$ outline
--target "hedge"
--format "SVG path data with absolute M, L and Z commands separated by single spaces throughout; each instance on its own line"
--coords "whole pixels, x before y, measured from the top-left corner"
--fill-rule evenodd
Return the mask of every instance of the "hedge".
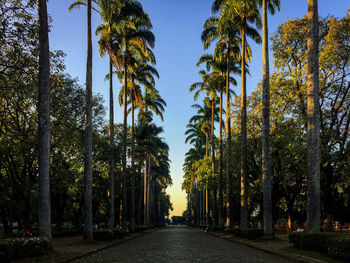
M 295 247 L 299 249 L 309 250 L 326 251 L 327 249 L 327 240 L 331 237 L 335 237 L 339 235 L 340 234 L 334 233 L 323 232 L 315 233 L 293 232 L 289 234 L 289 242 L 293 243 L 294 247 Z
M 52 230 L 52 237 L 56 238 L 57 237 L 62 237 L 75 236 L 84 234 L 82 229 L 73 228 L 71 229 L 56 229 Z
M 123 238 L 124 234 L 124 233 L 122 230 L 118 229 L 98 229 L 93 231 L 93 239 L 101 241 L 109 241 Z
M 308 250 L 314 250 L 327 253 L 329 255 L 335 258 L 346 260 L 350 260 L 350 236 L 345 234 L 324 232 L 315 233 L 293 232 L 289 234 L 289 242 L 293 244 L 293 246 L 299 249 Z
M 263 236 L 263 230 L 261 229 L 245 229 L 235 228 L 231 230 L 231 233 L 235 235 L 236 236 L 249 239 L 250 240 L 256 239 Z
M 45 237 L 28 237 L 24 238 L 14 238 L 4 239 L 0 240 L 0 262 L 9 262 L 12 260 L 22 258 L 38 256 L 44 255 L 52 249 L 51 243 L 49 239 Z
M 136 226 L 135 228 L 135 232 L 143 232 L 149 228 L 145 226 Z

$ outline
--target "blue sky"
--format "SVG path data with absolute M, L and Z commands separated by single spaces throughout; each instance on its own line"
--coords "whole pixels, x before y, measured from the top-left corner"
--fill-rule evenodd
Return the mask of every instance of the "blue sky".
M 156 85 L 168 106 L 166 110 L 164 123 L 157 122 L 164 127 L 164 137 L 170 146 L 171 174 L 173 181 L 173 186 L 167 191 L 171 196 L 171 200 L 174 205 L 174 210 L 170 215 L 181 215 L 186 205 L 186 195 L 181 190 L 183 158 L 190 146 L 184 144 L 185 138 L 184 134 L 189 118 L 195 112 L 190 108 L 193 103 L 193 96 L 188 90 L 190 85 L 199 80 L 196 64 L 201 54 L 205 53 L 200 38 L 204 21 L 211 15 L 211 8 L 212 0 L 139 0 L 150 17 L 153 25 L 153 31 L 156 37 L 155 53 L 157 60 L 157 67 L 160 77 Z M 60 0 L 49 0 L 48 5 L 48 11 L 53 20 L 50 35 L 50 48 L 63 50 L 67 55 L 66 59 L 67 71 L 71 76 L 78 78 L 83 86 L 85 82 L 86 56 L 86 9 L 82 8 L 68 13 L 68 7 L 74 1 Z M 288 19 L 301 18 L 307 13 L 307 0 L 281 0 L 281 11 L 274 16 L 269 16 L 269 36 L 277 29 L 278 25 L 284 22 Z M 104 77 L 108 71 L 108 59 L 99 57 L 97 42 L 99 37 L 93 36 L 93 92 L 102 94 L 105 100 L 105 106 L 108 107 L 108 83 L 104 81 Z M 255 89 L 257 83 L 261 80 L 262 72 L 262 46 L 254 44 L 250 41 L 253 52 L 253 61 L 250 65 L 251 77 L 247 76 L 247 86 L 248 94 Z M 321 17 L 332 15 L 339 17 L 345 16 L 350 5 L 348 0 L 319 0 L 319 13 Z M 122 110 L 118 105 L 115 109 L 115 122 L 122 122 Z M 93 32 L 101 22 L 98 14 L 93 14 L 92 20 Z M 237 75 L 238 87 L 234 89 L 239 95 L 240 79 Z M 119 91 L 121 84 L 115 79 L 115 88 Z M 270 70 L 272 71 L 272 60 L 270 60 Z

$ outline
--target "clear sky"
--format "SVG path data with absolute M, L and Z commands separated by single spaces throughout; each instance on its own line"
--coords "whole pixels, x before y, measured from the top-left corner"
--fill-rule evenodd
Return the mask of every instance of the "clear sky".
M 157 67 L 160 77 L 156 85 L 168 106 L 166 110 L 164 123 L 157 123 L 163 126 L 165 131 L 163 135 L 170 147 L 171 171 L 171 176 L 173 180 L 173 186 L 166 191 L 170 194 L 174 209 L 170 215 L 181 215 L 186 206 L 186 194 L 181 191 L 182 175 L 182 166 L 185 154 L 190 147 L 184 143 L 185 138 L 184 134 L 189 118 L 195 113 L 191 108 L 193 101 L 193 96 L 188 90 L 190 85 L 199 80 L 196 65 L 198 59 L 204 52 L 200 37 L 204 21 L 211 15 L 211 5 L 214 0 L 140 0 L 145 10 L 149 15 L 151 19 L 156 40 L 155 54 L 157 59 Z M 52 26 L 50 34 L 50 48 L 63 50 L 67 55 L 66 59 L 67 71 L 72 77 L 77 77 L 83 86 L 85 82 L 86 58 L 86 9 L 74 10 L 68 13 L 68 7 L 74 0 L 49 0 L 48 5 L 48 11 L 52 19 Z M 281 11 L 274 16 L 269 16 L 269 30 L 270 36 L 277 29 L 278 25 L 284 22 L 288 19 L 301 18 L 307 13 L 307 0 L 281 0 Z M 93 92 L 102 94 L 105 100 L 105 106 L 108 107 L 108 83 L 103 80 L 108 71 L 108 58 L 100 58 L 97 44 L 98 38 L 94 35 L 93 40 Z M 257 83 L 261 80 L 262 72 L 262 45 L 254 45 L 250 40 L 253 51 L 253 61 L 250 65 L 251 77 L 247 76 L 247 84 L 248 94 L 255 89 Z M 349 0 L 319 0 L 319 15 L 323 17 L 330 15 L 341 17 L 346 15 L 346 10 L 350 7 Z M 115 110 L 115 122 L 122 122 L 122 110 L 118 105 Z M 98 14 L 93 14 L 92 20 L 93 32 L 101 22 Z M 116 89 L 120 89 L 121 83 L 114 81 Z M 238 87 L 240 87 L 240 80 L 237 75 Z M 236 93 L 239 94 L 239 88 L 236 88 Z

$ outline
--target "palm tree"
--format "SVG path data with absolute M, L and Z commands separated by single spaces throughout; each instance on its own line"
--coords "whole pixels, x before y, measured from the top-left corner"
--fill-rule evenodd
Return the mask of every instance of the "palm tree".
M 210 139 L 213 129 L 213 123 L 219 121 L 219 117 L 218 114 L 219 110 L 216 106 L 216 102 L 213 107 L 212 100 L 207 97 L 204 100 L 204 106 L 197 104 L 192 105 L 193 108 L 197 109 L 197 114 L 191 117 L 190 124 L 195 124 L 201 131 L 205 136 L 205 156 L 209 156 L 210 152 L 210 142 L 209 137 Z M 203 191 L 203 211 L 206 210 L 203 212 L 205 220 L 205 225 L 209 224 L 209 192 L 208 185 L 204 185 L 205 191 Z M 193 91 L 193 87 L 199 83 L 196 83 L 191 86 L 191 90 Z M 213 140 L 210 141 L 213 142 Z
M 92 0 L 78 0 L 70 6 L 68 10 L 70 11 L 74 8 L 78 7 L 81 5 L 85 5 L 87 9 L 87 53 L 86 76 L 86 99 L 85 120 L 85 124 L 84 145 L 85 149 L 84 158 L 84 234 L 83 236 L 85 240 L 90 240 L 93 238 L 93 234 L 92 203 L 92 47 L 91 24 L 91 9 L 98 10 L 92 7 Z M 93 0 L 94 4 L 98 4 L 97 0 Z
M 308 39 L 307 43 L 308 49 L 308 65 L 307 88 L 307 143 L 308 175 L 307 200 L 308 201 L 307 212 L 307 228 L 308 232 L 320 232 L 320 121 L 319 98 L 319 33 L 318 10 L 318 0 L 308 0 Z
M 206 50 L 215 40 L 218 40 L 214 52 L 214 56 L 221 59 L 225 66 L 226 90 L 226 132 L 227 136 L 226 151 L 226 174 L 227 196 L 227 226 L 232 227 L 233 220 L 232 199 L 232 182 L 231 159 L 231 146 L 230 113 L 230 91 L 229 84 L 231 79 L 230 76 L 230 72 L 237 73 L 239 72 L 236 64 L 240 59 L 238 44 L 239 40 L 238 33 L 238 29 L 236 25 L 230 21 L 223 22 L 221 17 L 212 16 L 206 20 L 201 38 Z M 212 9 L 213 13 L 215 13 L 220 10 L 223 1 L 214 1 Z M 248 52 L 250 48 L 247 46 Z M 220 169 L 222 170 L 222 164 Z
M 247 23 L 249 22 L 255 24 L 257 28 L 261 28 L 261 20 L 256 0 L 249 1 L 243 0 L 226 1 L 224 0 L 215 0 L 214 5 L 217 8 L 218 4 L 222 11 L 221 18 L 221 23 L 225 24 L 229 20 L 238 26 L 241 38 L 241 203 L 241 220 L 240 224 L 241 228 L 247 228 L 248 223 L 247 188 L 247 125 L 246 102 L 246 63 L 247 59 L 246 48 L 247 45 L 246 36 L 251 37 L 256 43 L 261 43 L 261 38 L 258 32 Z
M 108 204 L 109 216 L 107 225 L 111 228 L 115 226 L 114 203 L 114 111 L 113 88 L 112 73 L 113 75 L 113 63 L 118 64 L 117 58 L 120 46 L 115 41 L 114 34 L 115 36 L 115 26 L 125 20 L 132 16 L 143 16 L 143 11 L 138 2 L 113 0 L 100 0 L 99 3 L 100 11 L 97 11 L 101 16 L 104 23 L 99 26 L 96 30 L 96 35 L 100 33 L 99 48 L 101 56 L 104 56 L 107 52 L 109 56 L 109 76 L 110 106 L 110 148 L 109 187 Z
M 124 79 L 124 109 L 123 132 L 123 153 L 122 157 L 123 169 L 123 208 L 124 213 L 123 220 L 126 221 L 126 201 L 127 197 L 126 182 L 126 148 L 127 126 L 127 107 L 128 73 L 128 65 L 131 53 L 134 52 L 141 57 L 149 57 L 150 51 L 148 47 L 149 46 L 153 48 L 155 40 L 153 33 L 149 30 L 153 27 L 152 26 L 147 15 L 145 13 L 143 17 L 134 21 L 136 27 L 132 28 L 128 27 L 124 28 L 124 32 L 122 38 L 122 43 L 124 51 L 123 57 Z
M 220 93 L 219 104 L 220 111 L 219 124 L 219 172 L 218 183 L 219 189 L 218 212 L 218 217 L 219 229 L 224 229 L 223 206 L 223 188 L 222 184 L 223 170 L 223 155 L 222 134 L 222 130 L 224 126 L 222 122 L 223 109 L 223 94 L 225 91 L 226 67 L 225 55 L 219 47 L 219 44 L 215 50 L 215 56 L 209 54 L 205 54 L 201 56 L 197 64 L 197 66 L 205 62 L 207 70 L 213 69 L 212 77 L 213 75 L 215 83 L 212 84 L 215 85 L 216 89 Z M 209 38 L 207 23 L 206 22 L 205 27 L 202 36 L 202 40 L 204 43 L 206 48 L 208 47 L 210 42 L 209 39 L 214 40 Z M 209 29 L 212 31 L 211 36 L 213 36 L 217 30 L 216 25 L 212 23 Z M 237 85 L 237 84 L 234 78 L 229 77 L 229 82 L 233 85 Z M 231 72 L 235 73 L 239 70 L 235 67 L 230 67 Z M 229 88 L 230 95 L 234 95 L 234 92 Z
M 137 106 L 141 109 L 143 108 L 143 104 L 146 100 L 143 100 L 141 84 L 145 89 L 145 93 L 149 92 L 153 93 L 157 92 L 154 86 L 155 84 L 154 75 L 159 78 L 159 75 L 156 69 L 152 66 L 144 62 L 139 61 L 135 61 L 134 66 L 131 71 L 129 77 L 131 81 L 128 86 L 129 101 L 131 105 L 132 124 L 131 129 L 131 161 L 132 179 L 131 204 L 130 223 L 131 231 L 134 231 L 135 227 L 135 138 L 134 130 L 135 122 L 135 116 L 134 118 L 135 107 Z M 122 103 L 124 89 L 121 89 L 119 96 Z
M 47 7 L 46 0 L 38 0 L 39 33 L 39 92 L 38 115 L 39 113 L 38 122 L 39 158 L 39 231 L 51 239 L 51 218 L 50 195 L 50 118 L 49 95 L 50 91 L 49 82 L 50 69 L 49 52 L 48 24 Z
M 280 0 L 260 0 L 259 3 L 263 10 L 263 89 L 262 102 L 263 106 L 262 123 L 262 167 L 263 189 L 263 202 L 264 234 L 267 235 L 273 235 L 272 220 L 272 213 L 271 190 L 271 174 L 270 151 L 270 101 L 269 78 L 269 74 L 268 33 L 267 10 L 268 8 L 270 13 L 274 15 L 276 7 L 280 11 Z

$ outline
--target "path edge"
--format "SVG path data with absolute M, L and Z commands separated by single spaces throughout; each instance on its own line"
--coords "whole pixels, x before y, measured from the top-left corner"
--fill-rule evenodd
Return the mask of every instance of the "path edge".
M 289 253 L 285 251 L 275 250 L 271 250 L 263 248 L 247 242 L 236 240 L 226 237 L 225 236 L 216 234 L 217 233 L 208 232 L 211 236 L 215 236 L 214 237 L 223 239 L 229 242 L 231 242 L 245 246 L 251 248 L 258 250 L 287 259 L 295 262 L 302 263 L 325 263 L 327 262 L 323 261 L 315 259 L 300 255 Z

